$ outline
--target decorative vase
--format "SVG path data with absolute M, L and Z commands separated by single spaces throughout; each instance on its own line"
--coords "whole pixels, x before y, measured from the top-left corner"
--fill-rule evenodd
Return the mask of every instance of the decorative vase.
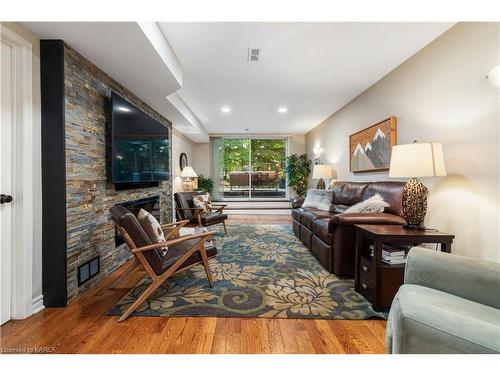
M 317 189 L 321 189 L 324 190 L 326 189 L 324 180 L 321 178 L 320 178 L 317 184 Z
M 410 229 L 425 230 L 423 223 L 425 218 L 427 207 L 427 197 L 428 191 L 424 184 L 417 178 L 411 178 L 405 185 L 403 192 L 402 203 L 403 217 L 406 219 L 407 223 L 405 227 Z

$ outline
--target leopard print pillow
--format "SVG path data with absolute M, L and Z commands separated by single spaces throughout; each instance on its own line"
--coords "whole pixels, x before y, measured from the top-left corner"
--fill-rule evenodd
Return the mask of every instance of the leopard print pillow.
M 197 195 L 193 196 L 193 203 L 195 208 L 199 208 L 203 209 L 203 212 L 211 212 L 212 208 L 211 196 L 210 193 L 207 193 L 203 195 Z

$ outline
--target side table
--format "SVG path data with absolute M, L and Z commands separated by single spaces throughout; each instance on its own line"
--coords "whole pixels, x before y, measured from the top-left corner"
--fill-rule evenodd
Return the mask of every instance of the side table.
M 406 229 L 400 225 L 355 225 L 356 241 L 355 268 L 355 290 L 365 296 L 372 304 L 374 309 L 378 310 L 389 307 L 399 287 L 403 284 L 405 264 L 388 264 L 382 261 L 382 250 L 384 244 L 393 246 L 406 245 L 414 246 L 426 243 L 440 244 L 440 251 L 451 253 L 451 246 L 455 236 L 435 230 L 414 230 Z M 373 257 L 371 253 L 370 246 L 373 246 Z

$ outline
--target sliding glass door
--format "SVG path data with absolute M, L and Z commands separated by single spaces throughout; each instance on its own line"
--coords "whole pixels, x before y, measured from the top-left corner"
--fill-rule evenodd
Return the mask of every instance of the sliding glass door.
M 238 199 L 281 199 L 286 198 L 285 161 L 287 149 L 287 139 L 239 138 L 215 138 L 213 142 L 213 156 L 216 185 L 214 198 L 223 200 Z

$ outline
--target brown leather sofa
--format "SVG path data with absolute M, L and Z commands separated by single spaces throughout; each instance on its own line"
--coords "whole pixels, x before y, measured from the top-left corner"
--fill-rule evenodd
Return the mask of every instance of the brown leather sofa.
M 301 208 L 304 198 L 296 198 L 291 200 L 292 207 L 293 229 L 295 234 L 313 253 L 327 270 L 339 276 L 349 277 L 354 275 L 355 250 L 355 237 L 354 224 L 402 224 L 407 223 L 402 216 L 402 195 L 405 182 L 341 182 L 332 183 L 332 203 L 329 211 Z M 378 193 L 391 205 L 382 213 L 343 213 L 347 208 Z

